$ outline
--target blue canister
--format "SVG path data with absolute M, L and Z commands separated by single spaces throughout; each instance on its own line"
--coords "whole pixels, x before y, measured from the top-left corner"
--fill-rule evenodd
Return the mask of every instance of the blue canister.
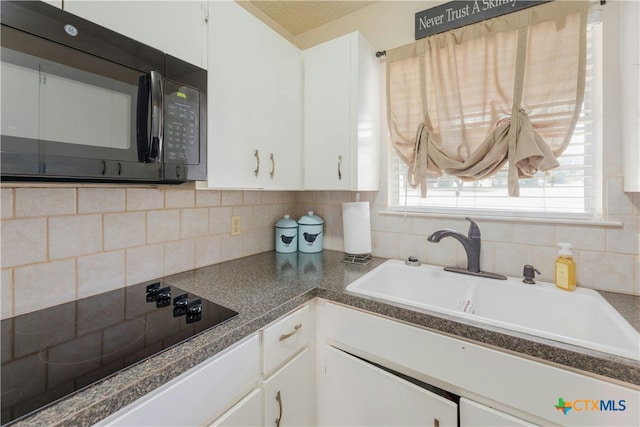
M 301 217 L 298 222 L 298 251 L 305 253 L 313 253 L 322 252 L 323 248 L 323 230 L 324 220 L 317 215 L 314 215 L 313 211 L 309 211 L 306 215 Z
M 286 215 L 276 222 L 275 231 L 275 252 L 288 253 L 296 252 L 298 245 L 298 224 L 295 220 L 291 219 L 289 215 Z

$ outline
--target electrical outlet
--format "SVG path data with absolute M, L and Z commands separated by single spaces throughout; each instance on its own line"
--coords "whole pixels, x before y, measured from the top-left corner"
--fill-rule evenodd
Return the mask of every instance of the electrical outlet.
M 231 219 L 231 235 L 233 236 L 240 235 L 241 233 L 241 225 L 240 216 L 232 216 Z

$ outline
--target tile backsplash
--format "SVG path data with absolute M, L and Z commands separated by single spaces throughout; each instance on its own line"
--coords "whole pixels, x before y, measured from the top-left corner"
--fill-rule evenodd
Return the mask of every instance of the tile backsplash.
M 273 225 L 279 217 L 294 210 L 296 193 L 288 192 L 217 191 L 200 191 L 187 187 L 142 188 L 138 187 L 18 187 L 1 188 L 2 237 L 1 242 L 1 315 L 5 318 L 167 275 L 274 249 Z M 241 235 L 230 235 L 232 214 L 241 217 Z
M 1 187 L 1 316 L 5 318 L 167 275 L 274 249 L 274 223 L 286 213 L 297 219 L 312 209 L 325 220 L 324 248 L 343 251 L 342 203 L 355 200 L 355 192 L 200 191 L 189 187 L 121 187 L 59 186 L 37 187 Z M 605 219 L 623 224 L 619 226 L 552 224 L 476 219 L 482 233 L 481 269 L 521 278 L 523 264 L 533 264 L 541 271 L 540 280 L 552 281 L 558 241 L 571 241 L 578 268 L 578 285 L 640 296 L 640 194 L 622 193 L 622 178 L 606 178 L 608 193 L 614 196 L 607 200 Z M 373 256 L 402 259 L 414 254 L 424 263 L 466 266 L 465 251 L 457 241 L 447 238 L 437 244 L 427 242 L 426 237 L 437 229 L 447 227 L 466 232 L 469 224 L 462 218 L 440 218 L 389 214 L 383 184 L 380 192 L 361 193 L 361 200 L 371 202 Z M 231 218 L 235 215 L 241 216 L 241 235 L 231 236 Z

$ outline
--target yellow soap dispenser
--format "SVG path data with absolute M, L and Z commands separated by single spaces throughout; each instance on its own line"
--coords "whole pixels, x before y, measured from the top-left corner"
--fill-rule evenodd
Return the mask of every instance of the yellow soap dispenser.
M 576 284 L 576 265 L 573 259 L 573 255 L 570 249 L 572 244 L 563 242 L 558 244 L 560 248 L 555 264 L 555 283 L 558 288 L 568 291 L 572 291 L 575 290 Z

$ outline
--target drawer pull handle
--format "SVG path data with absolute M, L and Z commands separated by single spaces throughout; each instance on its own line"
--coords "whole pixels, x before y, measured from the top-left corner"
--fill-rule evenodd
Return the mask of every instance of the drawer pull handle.
M 254 156 L 256 160 L 256 168 L 254 171 L 254 175 L 257 177 L 259 173 L 260 165 L 260 159 L 258 150 L 256 148 L 254 155 Z
M 279 391 L 278 390 L 276 397 L 276 401 L 278 402 L 279 408 L 279 415 L 277 419 L 276 417 L 275 424 L 276 422 L 276 427 L 279 427 L 282 417 L 283 408 L 281 396 L 281 392 Z
M 294 331 L 287 334 L 284 334 L 279 337 L 279 340 L 280 342 L 285 340 L 289 338 L 297 333 L 301 330 L 302 326 L 302 324 L 298 324 L 294 326 Z

